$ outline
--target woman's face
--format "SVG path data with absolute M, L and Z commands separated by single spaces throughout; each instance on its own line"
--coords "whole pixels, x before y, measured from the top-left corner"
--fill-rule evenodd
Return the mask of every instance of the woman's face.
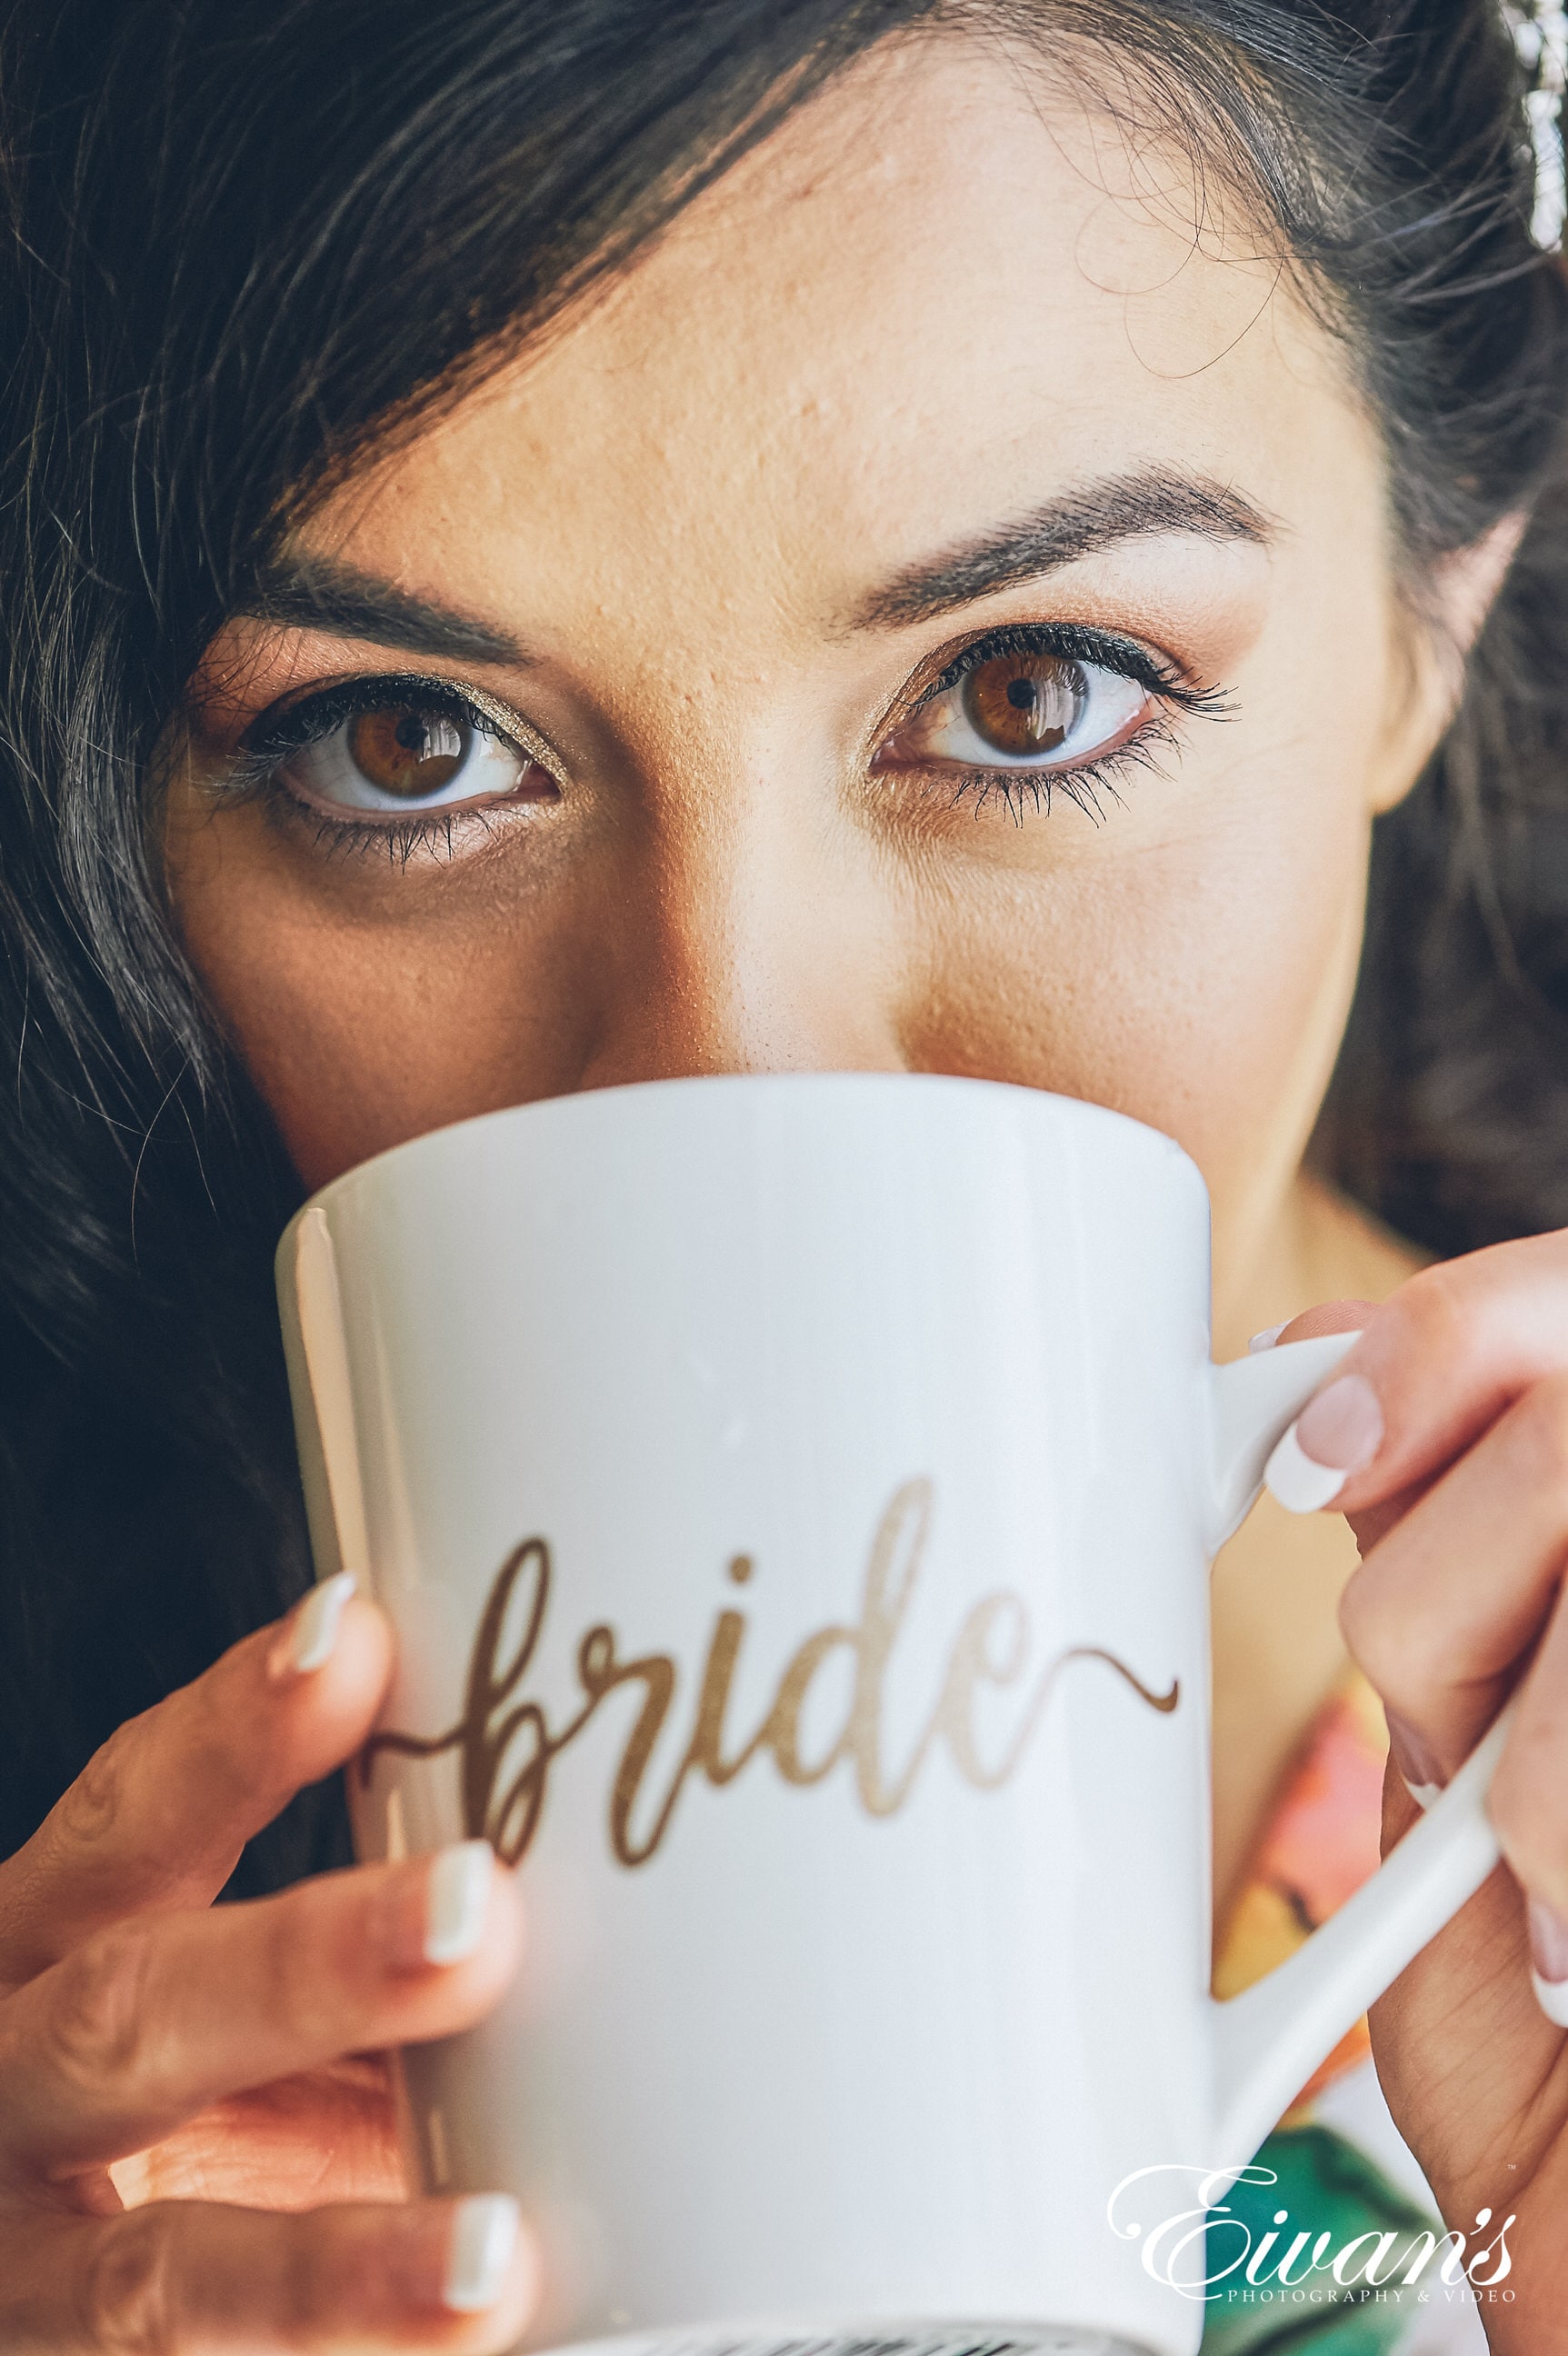
M 604 297 L 331 499 L 300 532 L 265 613 L 229 626 L 197 679 L 190 764 L 170 797 L 169 852 L 177 908 L 192 957 L 311 1185 L 396 1141 L 503 1104 L 660 1076 L 772 1068 L 904 1068 L 981 1075 L 1100 1100 L 1175 1134 L 1213 1190 L 1221 1282 L 1238 1283 L 1280 1213 L 1335 1054 L 1357 962 L 1369 818 L 1407 786 L 1440 722 L 1430 663 L 1412 662 L 1392 591 L 1380 451 L 1334 348 L 1241 221 L 1195 239 L 1185 162 L 1144 156 L 1140 195 L 1120 136 L 1001 51 L 947 41 L 870 58 L 693 205 Z

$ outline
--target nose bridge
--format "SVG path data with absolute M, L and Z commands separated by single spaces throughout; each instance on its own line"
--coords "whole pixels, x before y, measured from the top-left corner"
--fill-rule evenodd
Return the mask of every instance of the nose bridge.
M 703 764 L 708 773 L 695 790 L 689 772 L 676 788 L 654 794 L 603 976 L 596 1035 L 584 1086 L 708 1073 L 803 1069 L 900 1070 L 907 1064 L 899 1037 L 893 896 L 870 848 L 839 811 L 833 785 L 781 774 L 789 762 L 754 754 Z

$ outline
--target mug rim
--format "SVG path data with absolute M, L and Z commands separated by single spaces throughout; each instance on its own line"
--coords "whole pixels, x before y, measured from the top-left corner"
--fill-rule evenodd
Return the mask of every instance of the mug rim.
M 1144 1151 L 1150 1140 L 1196 1181 L 1207 1207 L 1208 1186 L 1190 1153 L 1163 1130 L 1091 1100 L 1016 1083 L 954 1074 L 851 1069 L 693 1074 L 620 1083 L 528 1100 L 459 1119 L 381 1149 L 316 1189 L 288 1220 L 276 1249 L 280 1263 L 296 1226 L 311 1212 L 329 1210 L 338 1199 L 356 1191 L 392 1162 L 444 1154 L 462 1137 L 521 1126 L 532 1115 L 560 1120 L 611 1117 L 595 1107 L 654 1093 L 725 1090 L 759 1096 L 811 1090 L 835 1094 L 892 1090 L 1009 1100 L 1015 1110 L 1026 1106 L 1086 1124 L 1108 1140 L 1119 1138 Z

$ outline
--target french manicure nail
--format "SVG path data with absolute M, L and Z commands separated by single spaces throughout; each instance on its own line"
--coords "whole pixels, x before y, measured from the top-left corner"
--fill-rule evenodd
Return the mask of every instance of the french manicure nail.
M 1532 1897 L 1528 1903 L 1528 1925 L 1532 1965 L 1532 1982 L 1537 1999 L 1549 2019 L 1558 2026 L 1568 2027 L 1568 1922 L 1542 1901 Z
M 1297 1424 L 1291 1424 L 1269 1457 L 1264 1474 L 1265 1485 L 1280 1505 L 1294 1514 L 1305 1514 L 1325 1508 L 1344 1486 L 1345 1472 L 1316 1462 L 1303 1451 L 1297 1437 Z
M 1286 1324 L 1290 1321 L 1286 1320 L 1260 1331 L 1250 1337 L 1248 1344 L 1249 1355 L 1258 1355 L 1272 1349 L 1278 1341 Z
M 493 1851 L 487 1840 L 474 1839 L 450 1847 L 437 1854 L 429 1869 L 425 1893 L 423 1954 L 430 1965 L 451 1965 L 467 1959 L 477 1951 L 485 1932 L 494 1866 Z
M 1429 1809 L 1441 1794 L 1446 1782 L 1435 1753 L 1417 1729 L 1384 1707 L 1392 1762 L 1411 1796 L 1423 1811 Z
M 1348 1478 L 1370 1464 L 1381 1443 L 1384 1427 L 1380 1406 L 1372 1386 L 1361 1376 L 1353 1375 L 1337 1378 L 1316 1396 L 1278 1442 L 1265 1469 L 1265 1483 L 1279 1503 L 1296 1514 L 1322 1510 L 1338 1494 Z
M 444 2297 L 446 2307 L 457 2313 L 478 2313 L 494 2306 L 504 2290 L 521 2228 L 519 2203 L 507 2195 L 482 2195 L 466 2199 L 456 2206 L 453 2222 Z
M 333 1653 L 346 1606 L 359 1585 L 355 1572 L 346 1569 L 315 1587 L 295 1608 L 268 1656 L 269 1673 L 275 1678 L 311 1674 L 324 1666 Z

